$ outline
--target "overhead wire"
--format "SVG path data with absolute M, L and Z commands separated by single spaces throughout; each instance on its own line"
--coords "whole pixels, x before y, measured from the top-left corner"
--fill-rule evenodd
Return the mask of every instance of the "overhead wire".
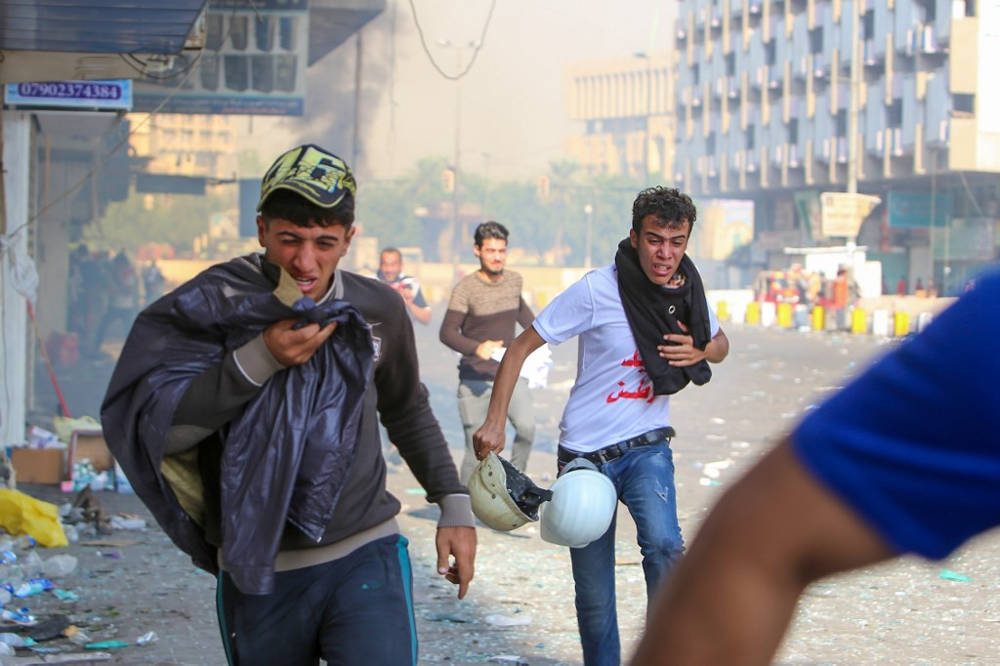
M 479 40 L 475 43 L 473 53 L 465 68 L 456 74 L 450 74 L 443 69 L 435 59 L 428 46 L 418 15 L 414 0 L 409 0 L 415 24 L 423 51 L 436 71 L 446 79 L 454 81 L 460 80 L 469 73 L 483 47 L 496 5 L 496 0 L 491 0 L 490 7 L 482 28 Z

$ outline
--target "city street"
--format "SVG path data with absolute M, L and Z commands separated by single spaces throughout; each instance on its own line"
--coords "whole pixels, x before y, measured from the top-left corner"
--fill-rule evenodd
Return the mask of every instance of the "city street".
M 1000 577 L 1000 541 L 995 533 L 968 546 L 944 563 L 908 559 L 819 583 L 809 589 L 778 659 L 784 663 L 994 663 L 1000 652 L 1000 600 L 996 582 Z M 568 551 L 540 541 L 537 527 L 527 526 L 509 534 L 480 529 L 476 577 L 465 601 L 456 601 L 454 588 L 434 574 L 433 536 L 437 509 L 424 503 L 420 487 L 391 451 L 389 485 L 405 506 L 399 521 L 410 540 L 421 663 L 487 663 L 580 664 Z M 733 351 L 707 386 L 686 388 L 671 402 L 671 419 L 678 432 L 674 445 L 681 522 L 688 540 L 718 495 L 804 412 L 892 345 L 866 336 L 796 332 L 727 325 Z M 50 591 L 22 601 L 39 619 L 61 612 L 96 641 L 118 639 L 131 645 L 110 652 L 113 664 L 224 664 L 214 609 L 214 579 L 194 569 L 154 524 L 145 530 L 117 530 L 107 537 L 84 536 L 69 548 L 41 552 L 43 559 L 64 551 L 80 558 L 76 571 L 53 582 L 77 595 L 77 601 L 60 601 Z M 431 326 L 417 328 L 423 373 L 437 414 L 459 462 L 463 443 L 454 397 L 457 381 L 456 358 L 437 341 L 441 306 Z M 549 388 L 536 391 L 539 442 L 528 471 L 539 485 L 550 486 L 554 473 L 554 445 L 561 408 L 575 372 L 576 348 L 572 343 L 556 349 Z M 624 650 L 630 650 L 641 630 L 646 605 L 640 560 L 627 511 L 620 512 L 617 558 L 618 604 Z M 97 495 L 105 511 L 150 516 L 134 496 L 104 492 Z M 49 487 L 21 486 L 23 491 L 58 503 L 73 499 Z M 157 641 L 141 647 L 134 640 L 153 630 Z M 63 638 L 45 644 L 81 651 Z

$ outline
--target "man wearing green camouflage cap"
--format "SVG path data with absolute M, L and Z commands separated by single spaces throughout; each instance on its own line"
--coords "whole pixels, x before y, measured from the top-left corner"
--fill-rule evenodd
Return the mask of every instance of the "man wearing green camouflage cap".
M 228 661 L 233 664 L 417 663 L 417 648 L 407 545 L 395 519 L 401 503 L 386 491 L 378 418 L 441 514 L 436 537 L 438 572 L 457 585 L 462 598 L 472 578 L 476 539 L 467 491 L 462 485 L 419 376 L 413 330 L 402 299 L 387 285 L 337 268 L 352 242 L 356 183 L 346 163 L 317 145 L 302 145 L 281 155 L 263 177 L 257 219 L 259 242 L 265 251 L 214 266 L 146 309 L 135 321 L 101 410 L 107 440 L 137 492 L 172 539 L 202 567 L 218 575 L 217 610 Z

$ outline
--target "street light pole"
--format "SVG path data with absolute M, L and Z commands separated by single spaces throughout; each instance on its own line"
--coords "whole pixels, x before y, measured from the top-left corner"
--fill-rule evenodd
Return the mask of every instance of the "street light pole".
M 589 271 L 592 267 L 592 236 L 593 208 L 592 204 L 588 203 L 584 207 L 584 211 L 587 217 L 587 221 L 585 239 L 585 270 Z
M 643 168 L 644 184 L 648 184 L 650 176 L 650 164 L 649 155 L 650 151 L 651 131 L 650 127 L 652 115 L 652 95 L 654 74 L 653 63 L 651 56 L 644 52 L 635 52 L 635 57 L 646 61 L 645 76 L 645 84 L 646 92 L 645 107 L 643 111 L 644 117 L 644 127 L 642 153 L 642 162 Z
M 461 250 L 462 235 L 459 223 L 459 191 L 463 176 L 460 169 L 461 149 L 461 79 L 456 77 L 453 81 L 455 88 L 455 111 L 452 166 L 454 174 L 454 186 L 452 192 L 450 229 L 451 233 L 450 256 L 451 262 L 456 269 Z M 461 51 L 462 47 L 476 48 L 479 44 L 473 41 L 463 44 L 456 44 L 447 39 L 438 40 L 438 45 L 444 48 L 455 48 L 456 60 L 456 72 L 462 72 L 462 56 Z

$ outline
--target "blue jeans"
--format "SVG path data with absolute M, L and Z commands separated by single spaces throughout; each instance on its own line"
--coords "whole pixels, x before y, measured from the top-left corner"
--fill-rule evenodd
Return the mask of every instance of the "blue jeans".
M 619 500 L 626 505 L 637 527 L 637 541 L 641 551 L 648 603 L 664 576 L 683 553 L 684 547 L 678 520 L 672 453 L 667 443 L 663 442 L 627 451 L 620 457 L 599 466 L 602 472 L 611 479 L 617 489 Z M 583 548 L 570 550 L 576 595 L 576 608 L 585 666 L 618 665 L 621 658 L 615 594 L 615 517 L 605 535 Z

